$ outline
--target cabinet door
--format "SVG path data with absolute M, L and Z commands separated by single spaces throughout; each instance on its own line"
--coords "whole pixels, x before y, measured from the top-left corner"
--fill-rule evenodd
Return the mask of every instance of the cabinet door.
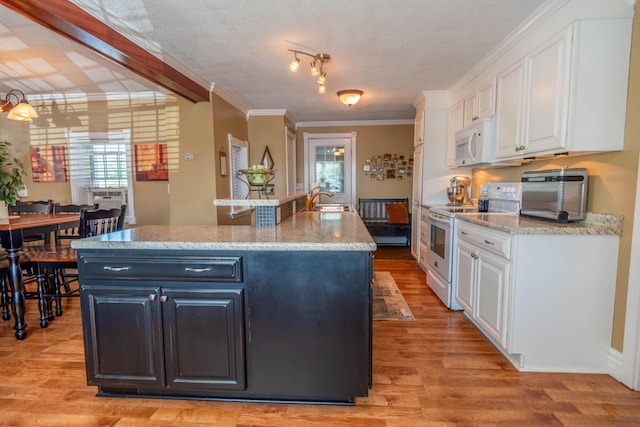
M 420 206 L 414 203 L 411 208 L 411 252 L 412 256 L 420 263 L 421 261 L 420 256 L 421 234 L 421 225 Z
M 450 108 L 449 113 L 448 134 L 447 157 L 447 166 L 451 167 L 455 165 L 455 132 L 464 127 L 464 101 L 461 100 Z
M 496 80 L 492 79 L 490 83 L 480 88 L 477 92 L 476 108 L 479 119 L 489 118 L 494 116 L 496 111 Z
M 506 324 L 507 318 L 508 286 L 510 275 L 510 262 L 483 252 L 479 252 L 477 260 L 477 286 L 476 303 L 474 317 L 476 320 L 484 329 L 488 333 L 505 348 L 506 345 Z
M 417 111 L 416 118 L 414 124 L 414 147 L 424 143 L 424 134 L 425 118 L 425 114 L 424 110 L 419 110 L 421 111 Z
M 246 388 L 245 369 L 243 290 L 234 288 L 194 291 L 188 291 L 163 288 L 162 295 L 162 310 L 163 314 L 167 386 L 176 389 L 225 389 L 242 390 Z
M 511 67 L 498 75 L 497 80 L 496 123 L 496 158 L 511 158 L 519 156 L 524 148 L 524 107 L 525 87 L 524 83 L 525 79 L 525 62 L 524 59 L 515 64 Z
M 529 79 L 527 117 L 526 130 L 525 153 L 529 154 L 547 150 L 562 148 L 566 146 L 566 141 L 570 69 L 570 45 L 571 39 L 570 32 L 563 32 L 529 56 L 527 62 Z
M 459 240 L 455 248 L 456 254 L 455 279 L 455 297 L 457 301 L 463 309 L 473 316 L 474 297 L 476 276 L 475 269 L 475 253 L 476 249 L 472 246 L 463 241 Z
M 470 125 L 474 121 L 479 119 L 478 115 L 477 104 L 477 97 L 475 93 L 473 95 L 469 96 L 464 99 L 464 114 L 463 127 Z
M 145 388 L 158 388 L 164 385 L 162 322 L 158 303 L 159 287 L 102 287 L 86 285 L 82 288 L 81 297 L 87 376 L 88 385 L 107 386 L 131 386 Z

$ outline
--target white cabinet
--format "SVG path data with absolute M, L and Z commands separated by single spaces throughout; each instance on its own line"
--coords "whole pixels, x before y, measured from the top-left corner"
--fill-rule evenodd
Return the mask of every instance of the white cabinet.
M 424 131 L 425 119 L 424 117 L 425 113 L 423 109 L 416 112 L 416 118 L 414 122 L 414 146 L 420 145 L 424 143 Z
M 525 81 L 525 60 L 521 60 L 497 75 L 496 127 L 496 159 L 505 158 L 510 158 L 519 153 L 523 149 L 524 127 Z
M 421 218 L 420 209 L 422 197 L 423 165 L 423 158 L 424 144 L 415 147 L 413 155 L 413 178 L 411 220 L 411 252 L 413 257 L 419 261 L 420 255 L 420 234 Z
M 427 271 L 428 263 L 429 235 L 428 210 L 424 206 L 420 208 L 421 221 L 420 222 L 420 256 L 418 260 L 419 266 L 425 271 Z
M 457 238 L 454 270 L 456 299 L 470 319 L 518 369 L 525 371 L 564 372 L 607 372 L 607 362 L 610 349 L 619 236 L 591 234 L 510 234 L 457 218 Z M 520 221 L 515 217 L 510 222 Z
M 459 233 L 459 238 L 469 240 L 459 240 L 456 248 L 457 256 L 457 277 L 456 298 L 467 314 L 479 324 L 487 334 L 502 346 L 506 346 L 506 315 L 511 263 L 507 258 L 490 253 L 493 252 L 502 253 L 502 250 L 495 251 L 495 246 L 510 247 L 506 242 L 510 240 L 509 236 L 500 235 L 487 231 L 463 226 Z
M 525 108 L 527 121 L 525 125 L 524 154 L 527 155 L 553 149 L 566 147 L 566 138 L 570 73 L 571 30 L 567 30 L 551 40 L 529 56 L 527 60 L 528 83 L 527 94 L 528 104 Z
M 464 101 L 460 101 L 452 106 L 449 111 L 448 124 L 447 160 L 447 167 L 455 167 L 455 132 L 464 127 Z
M 629 60 L 631 22 L 621 19 L 578 21 L 529 52 L 518 61 L 498 73 L 496 89 L 496 133 L 497 143 L 496 160 L 502 160 L 562 153 L 585 153 L 599 151 L 621 150 L 623 146 Z
M 463 127 L 466 127 L 474 121 L 495 116 L 496 106 L 496 80 L 493 78 L 490 82 L 479 87 L 474 93 L 463 100 Z

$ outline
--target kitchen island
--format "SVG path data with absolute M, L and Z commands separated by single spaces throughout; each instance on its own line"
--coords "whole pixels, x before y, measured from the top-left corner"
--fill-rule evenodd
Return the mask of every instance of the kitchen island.
M 372 262 L 370 253 L 376 246 L 356 213 L 299 212 L 273 227 L 227 226 L 144 226 L 74 242 L 78 255 L 87 377 L 88 384 L 97 386 L 100 396 L 130 396 L 353 404 L 355 396 L 367 396 L 371 381 L 371 296 Z

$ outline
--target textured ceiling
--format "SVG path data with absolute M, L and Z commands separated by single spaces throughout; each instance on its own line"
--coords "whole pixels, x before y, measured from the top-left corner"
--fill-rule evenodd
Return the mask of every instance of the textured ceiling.
M 540 6 L 544 0 L 283 0 L 263 1 L 241 0 L 72 0 L 76 4 L 206 87 L 214 87 L 244 109 L 285 109 L 295 121 L 397 120 L 414 118 L 413 104 L 423 90 L 446 90 Z M 60 37 L 5 8 L 0 6 L 0 91 L 18 87 L 30 96 L 61 94 L 67 97 L 139 92 L 159 89 L 81 46 Z M 307 57 L 302 57 L 300 71 L 295 74 L 288 71 L 288 64 L 294 57 L 286 49 L 331 54 L 331 59 L 325 66 L 327 77 L 327 94 L 318 94 L 315 79 L 310 76 Z M 365 91 L 361 102 L 352 108 L 343 106 L 335 94 L 340 89 L 356 88 Z

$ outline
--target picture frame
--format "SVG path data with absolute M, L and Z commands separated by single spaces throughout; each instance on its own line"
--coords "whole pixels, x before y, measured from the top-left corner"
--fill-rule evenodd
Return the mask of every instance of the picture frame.
M 48 145 L 44 146 L 30 146 L 30 156 L 32 172 L 32 178 L 33 182 L 64 182 L 68 181 L 67 161 L 66 146 L 62 145 Z
M 383 159 L 385 161 L 391 161 L 391 154 L 389 153 L 385 153 Z
M 376 175 L 377 180 L 384 180 L 385 178 L 385 174 L 382 172 L 378 172 Z
M 364 164 L 362 168 L 363 172 L 370 172 L 371 168 L 370 164 L 366 163 L 368 164 Z
M 134 146 L 135 158 L 135 175 L 137 181 L 168 181 L 168 157 L 167 144 L 162 143 L 156 144 L 137 144 Z
M 269 150 L 268 146 L 266 146 L 261 160 L 261 164 L 265 167 L 271 170 L 272 170 L 274 166 L 274 162 Z

